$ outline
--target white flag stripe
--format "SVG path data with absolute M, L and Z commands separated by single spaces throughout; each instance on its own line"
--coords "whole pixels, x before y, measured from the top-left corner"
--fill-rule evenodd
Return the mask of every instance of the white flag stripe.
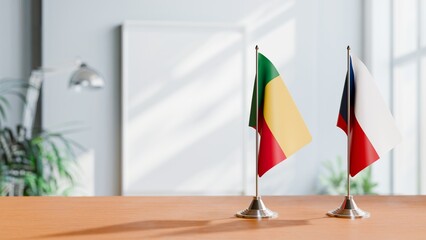
M 394 119 L 389 110 L 372 76 L 364 64 L 356 56 L 352 56 L 352 60 L 355 77 L 355 87 L 356 91 L 355 95 L 355 115 L 359 124 L 375 149 L 380 158 L 387 152 L 397 145 L 401 140 L 401 135 L 396 126 Z

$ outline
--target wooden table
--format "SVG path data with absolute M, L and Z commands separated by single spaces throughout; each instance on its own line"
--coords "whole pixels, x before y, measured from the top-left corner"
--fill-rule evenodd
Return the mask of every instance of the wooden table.
M 351 220 L 325 217 L 326 211 L 336 208 L 344 199 L 340 196 L 290 196 L 286 197 L 262 197 L 269 208 L 279 213 L 279 217 L 271 220 L 251 220 L 235 218 L 234 213 L 247 207 L 252 197 L 70 197 L 52 197 L 0 198 L 0 239 L 153 239 L 157 238 L 174 239 L 282 239 L 354 239 L 358 240 L 371 239 L 426 239 L 426 196 L 355 196 L 356 201 L 361 208 L 370 212 L 372 216 L 368 219 Z

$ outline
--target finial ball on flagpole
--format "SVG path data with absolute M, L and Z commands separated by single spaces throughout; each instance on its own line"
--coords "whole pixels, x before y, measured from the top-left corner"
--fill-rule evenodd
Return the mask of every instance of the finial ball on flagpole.
M 347 49 L 347 50 L 351 50 L 350 46 L 348 44 Z
M 258 50 L 259 48 L 257 44 L 255 47 L 255 50 Z

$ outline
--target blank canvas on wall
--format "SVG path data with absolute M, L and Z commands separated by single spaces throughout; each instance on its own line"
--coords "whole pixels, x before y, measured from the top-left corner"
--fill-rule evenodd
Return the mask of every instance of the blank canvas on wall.
M 241 194 L 243 190 L 245 142 L 244 132 L 247 127 L 247 103 L 242 100 L 246 97 L 245 68 L 245 41 L 243 29 L 238 27 L 207 24 L 134 22 L 126 22 L 122 28 L 122 195 L 180 195 Z

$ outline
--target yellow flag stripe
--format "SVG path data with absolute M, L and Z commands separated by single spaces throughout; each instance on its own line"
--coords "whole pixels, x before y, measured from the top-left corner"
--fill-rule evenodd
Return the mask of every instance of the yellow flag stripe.
M 278 76 L 272 80 L 266 85 L 264 98 L 263 109 L 264 118 L 272 133 L 286 156 L 288 157 L 307 144 L 312 140 L 310 133 L 288 90 L 280 76 Z

